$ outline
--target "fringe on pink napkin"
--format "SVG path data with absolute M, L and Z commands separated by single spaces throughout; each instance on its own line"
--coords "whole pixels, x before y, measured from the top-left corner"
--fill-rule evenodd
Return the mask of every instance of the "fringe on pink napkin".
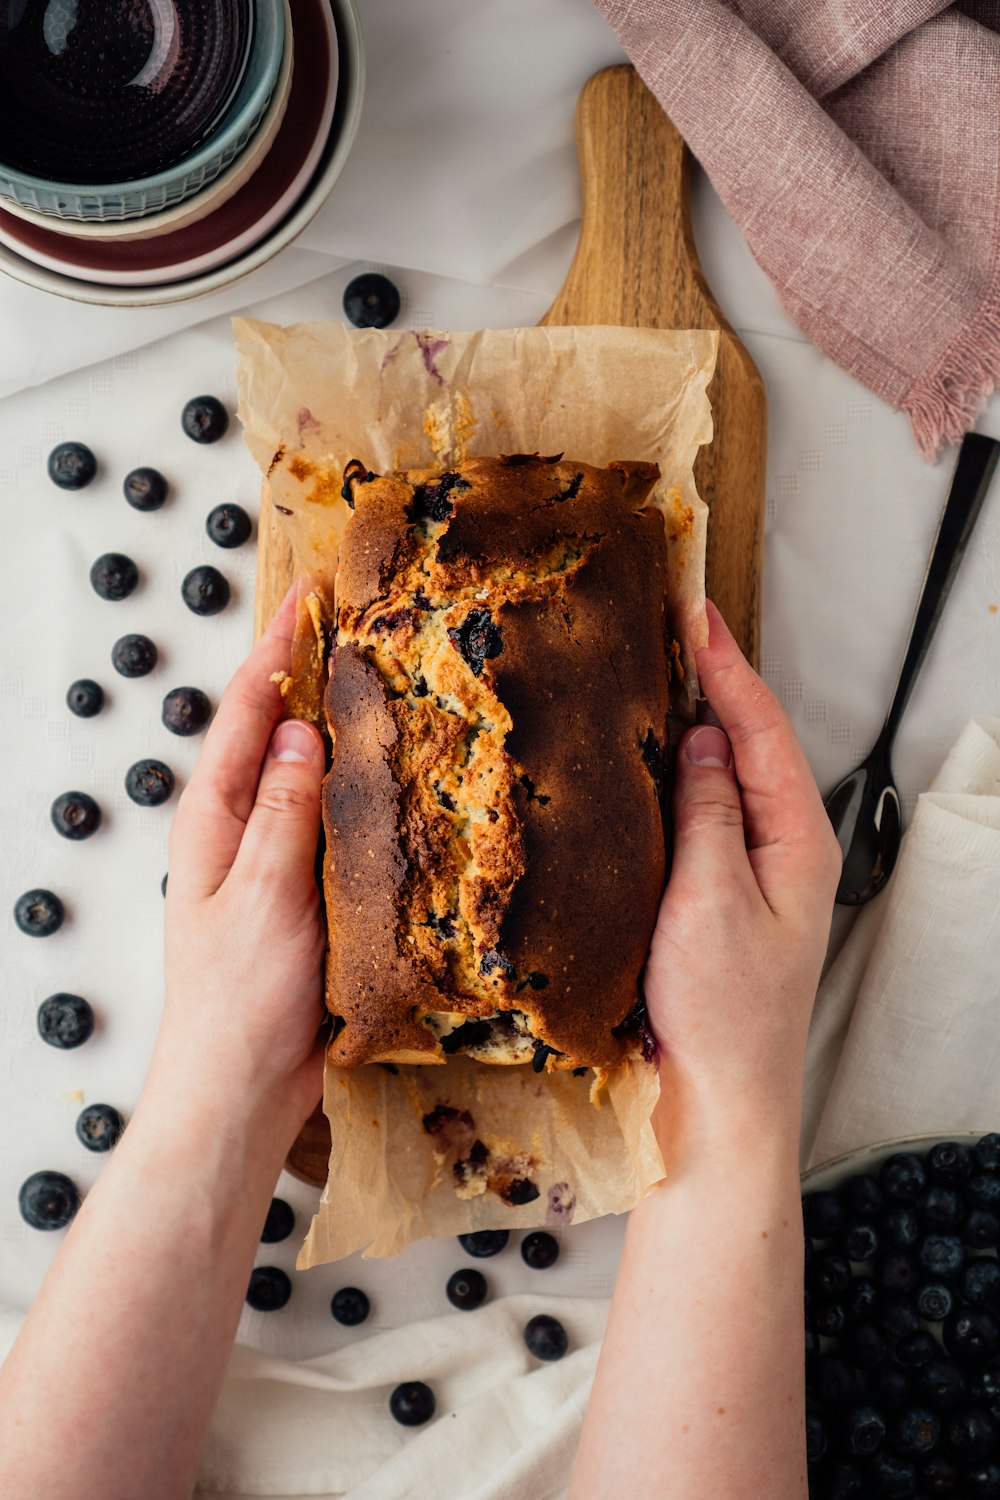
M 640 73 L 699 159 L 796 323 L 825 353 L 910 418 L 919 450 L 927 460 L 970 428 L 1000 378 L 1000 0 L 891 0 L 596 0 Z

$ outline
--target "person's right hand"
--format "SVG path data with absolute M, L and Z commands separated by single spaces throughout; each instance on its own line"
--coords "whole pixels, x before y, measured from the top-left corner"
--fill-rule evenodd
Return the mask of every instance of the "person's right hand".
M 674 1098 L 696 1096 L 717 1116 L 735 1108 L 792 1110 L 796 1123 L 808 1026 L 828 939 L 834 896 L 841 868 L 841 853 L 807 762 L 782 706 L 744 659 L 717 610 L 709 604 L 710 640 L 696 656 L 701 688 L 721 728 L 703 724 L 685 733 L 676 760 L 673 863 L 659 915 L 644 979 L 649 1022 L 661 1050 L 661 1078 L 666 1070 Z

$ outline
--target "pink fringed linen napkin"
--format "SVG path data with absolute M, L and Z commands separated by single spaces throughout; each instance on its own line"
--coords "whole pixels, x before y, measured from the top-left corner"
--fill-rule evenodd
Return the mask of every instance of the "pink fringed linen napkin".
M 969 428 L 1000 378 L 1000 0 L 788 0 L 596 0 L 640 72 L 703 166 L 795 322 L 831 358 L 910 418 L 920 453 L 929 460 Z

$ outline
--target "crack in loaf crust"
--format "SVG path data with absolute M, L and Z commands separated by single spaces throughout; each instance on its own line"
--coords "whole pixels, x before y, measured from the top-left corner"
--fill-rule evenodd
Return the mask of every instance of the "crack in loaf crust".
M 633 1043 L 621 1029 L 634 1008 L 666 870 L 660 798 L 668 705 L 668 657 L 664 611 L 666 548 L 663 518 L 647 501 L 659 472 L 653 464 L 615 463 L 606 468 L 523 455 L 468 461 L 460 471 L 372 475 L 359 462 L 346 466 L 344 494 L 356 506 L 342 543 L 337 581 L 338 627 L 325 703 L 335 750 L 324 789 L 325 881 L 329 928 L 327 1007 L 344 1023 L 329 1047 L 332 1063 L 438 1062 L 461 1050 L 488 1062 L 532 1062 L 536 1068 L 613 1067 Z

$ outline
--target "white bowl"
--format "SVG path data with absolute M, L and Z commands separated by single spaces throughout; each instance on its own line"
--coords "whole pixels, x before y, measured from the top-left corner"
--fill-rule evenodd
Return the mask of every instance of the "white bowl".
M 863 1173 L 876 1174 L 885 1160 L 898 1153 L 910 1151 L 924 1153 L 935 1143 L 948 1140 L 972 1147 L 986 1134 L 998 1127 L 993 1123 L 974 1133 L 960 1132 L 952 1134 L 942 1131 L 931 1134 L 881 1143 L 857 1149 L 811 1168 L 801 1176 L 802 1191 L 824 1191 L 834 1188 L 848 1176 Z

